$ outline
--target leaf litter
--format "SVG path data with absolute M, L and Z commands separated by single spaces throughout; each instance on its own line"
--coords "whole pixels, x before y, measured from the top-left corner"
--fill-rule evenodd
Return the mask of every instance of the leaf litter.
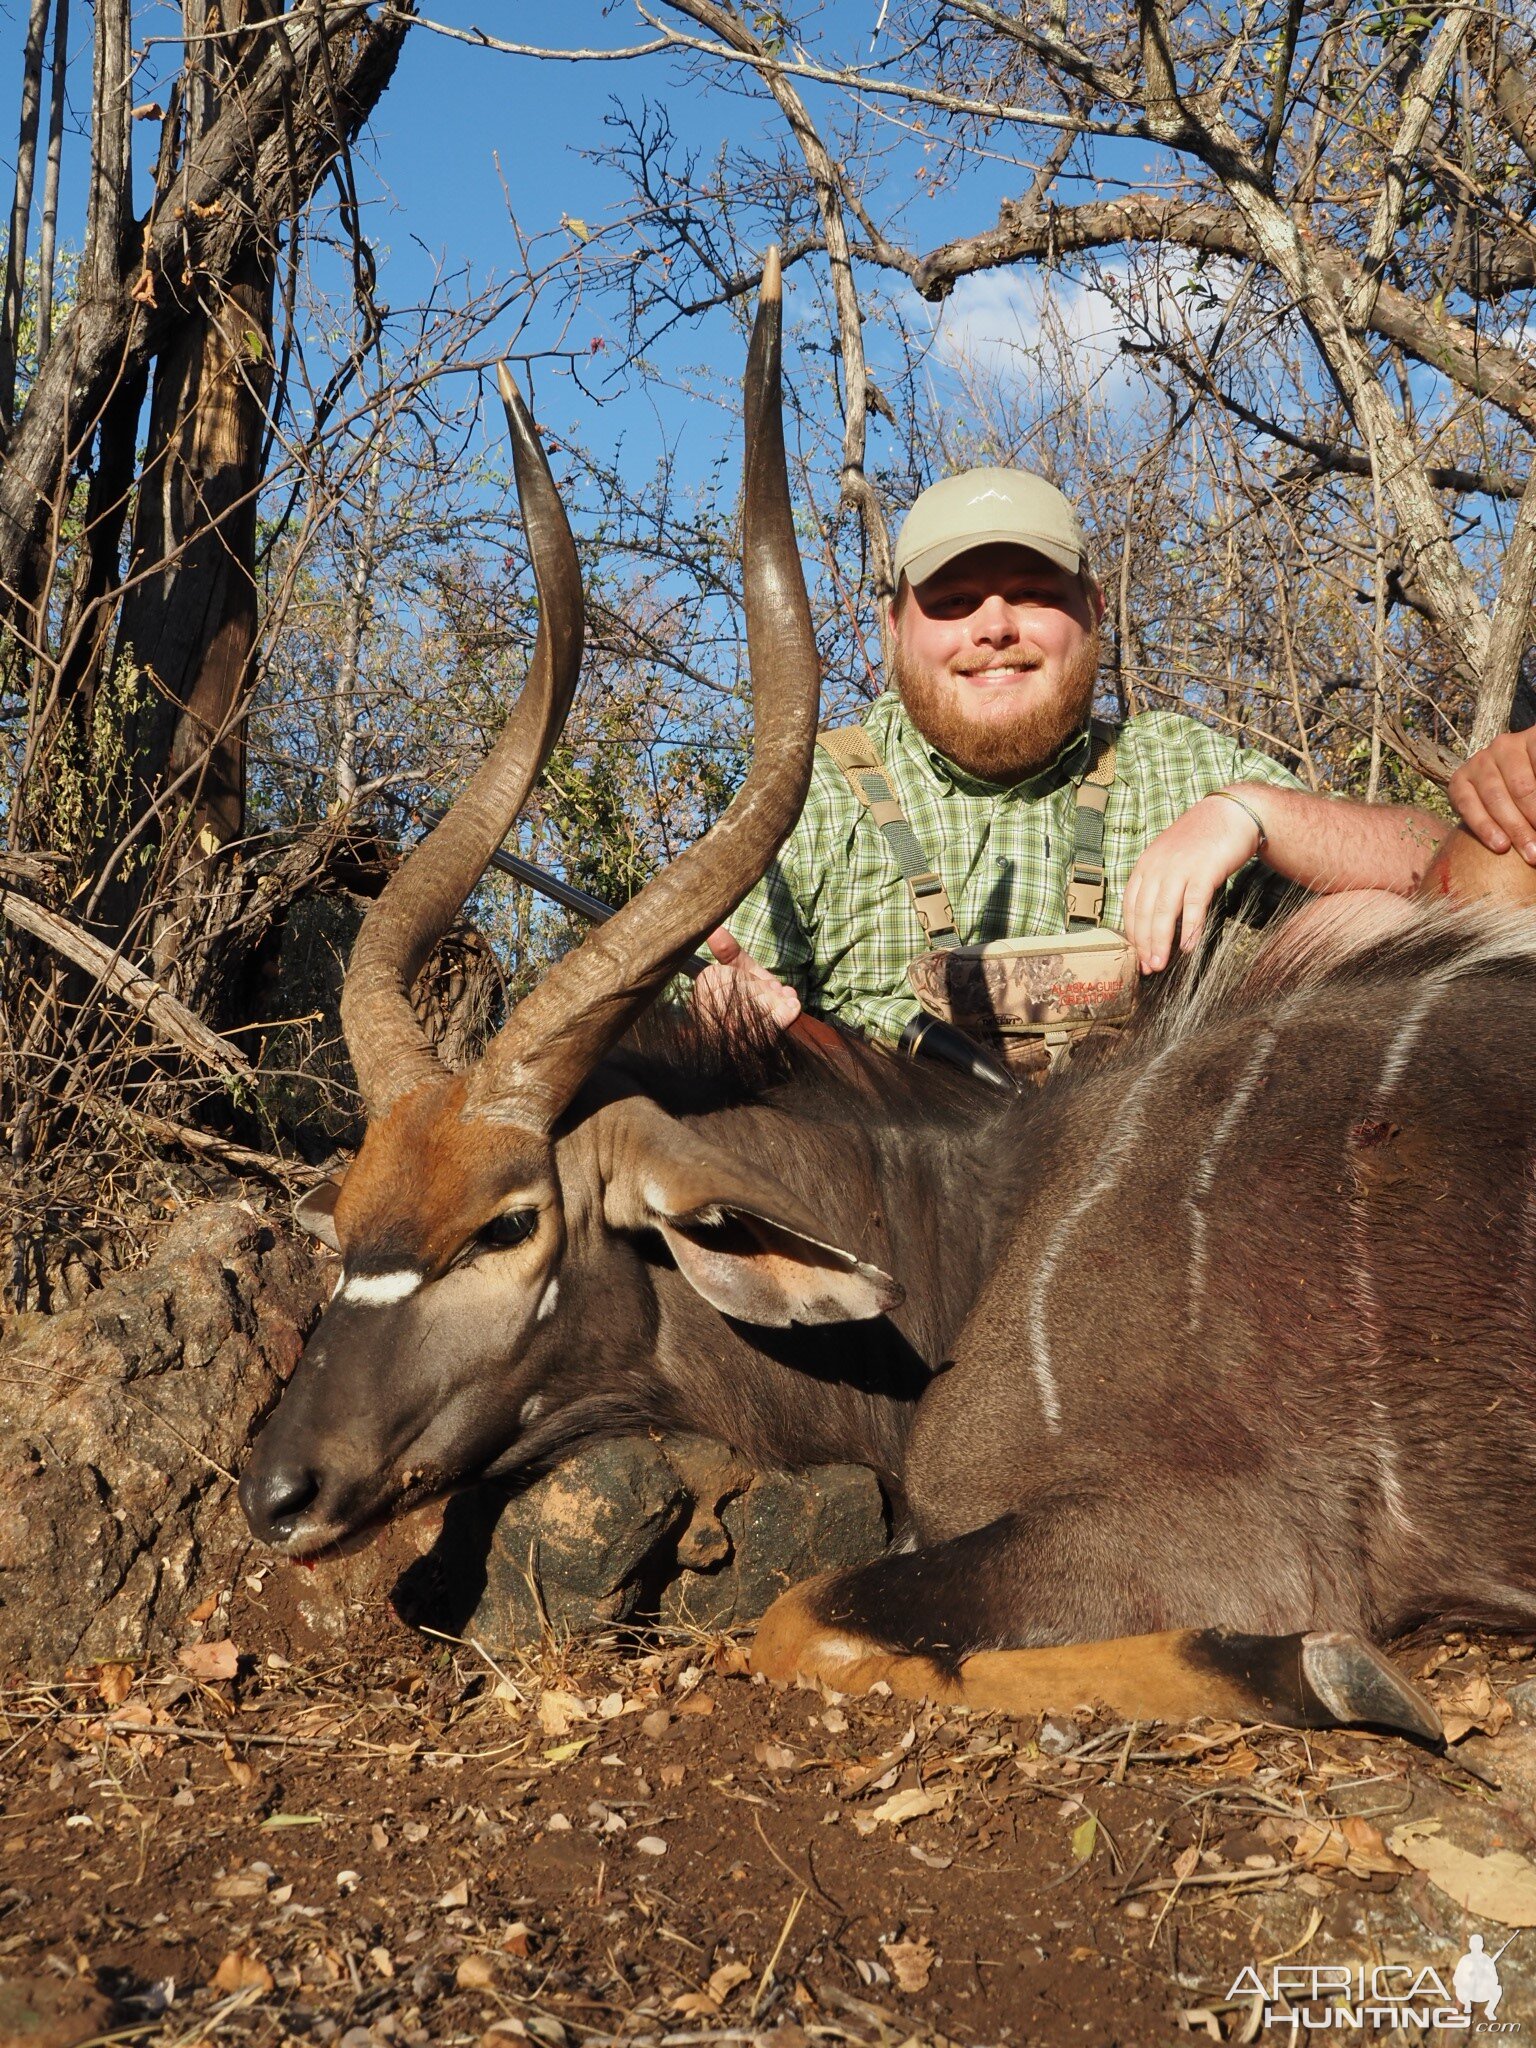
M 752 1682 L 738 1641 L 543 1642 L 518 1659 L 396 1635 L 368 1650 L 282 1656 L 239 1628 L 189 1666 L 103 1665 L 66 1684 L 0 1691 L 0 1978 L 41 1984 L 59 1962 L 148 2048 L 284 2039 L 407 2048 L 447 2039 L 589 2048 L 735 2039 L 802 2048 L 812 2040 L 986 2048 L 1003 2037 L 1053 2038 L 1060 2015 L 1137 2047 L 1168 2039 L 1181 2014 L 1212 2013 L 1218 2038 L 1236 2039 L 1250 2017 L 1221 1998 L 1244 1964 L 1295 1947 L 1325 1959 L 1406 1951 L 1442 1966 L 1469 1927 L 1528 1924 L 1536 1847 L 1518 1804 L 1444 1759 L 1387 1738 L 1200 1723 L 1178 1730 L 1058 1714 L 1038 1723 Z M 1511 1699 L 1526 1648 L 1461 1638 L 1421 1678 L 1443 1709 L 1465 1712 L 1490 1780 L 1520 1726 Z

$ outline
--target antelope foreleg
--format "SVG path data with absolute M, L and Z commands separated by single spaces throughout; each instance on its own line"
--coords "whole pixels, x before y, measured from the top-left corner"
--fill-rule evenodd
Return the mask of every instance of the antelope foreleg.
M 804 1673 L 841 1691 L 862 1692 L 883 1680 L 897 1696 L 1023 1716 L 1090 1706 L 1106 1708 L 1121 1718 L 1179 1722 L 1209 1716 L 1309 1727 L 1364 1725 L 1392 1728 L 1432 1743 L 1441 1740 L 1440 1724 L 1430 1704 L 1370 1643 L 1341 1631 L 1267 1636 L 1187 1629 L 1068 1645 L 980 1651 L 954 1660 L 878 1641 L 843 1619 L 826 1618 L 826 1596 L 839 1584 L 839 1607 L 846 1612 L 847 1575 L 834 1574 L 790 1590 L 764 1615 L 752 1653 L 754 1668 L 780 1680 Z

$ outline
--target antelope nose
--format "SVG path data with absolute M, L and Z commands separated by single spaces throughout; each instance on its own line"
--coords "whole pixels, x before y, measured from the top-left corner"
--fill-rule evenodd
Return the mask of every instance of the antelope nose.
M 295 1521 L 320 1493 L 320 1476 L 300 1464 L 276 1464 L 249 1469 L 240 1483 L 240 1499 L 248 1524 L 257 1539 L 280 1546 L 293 1534 Z

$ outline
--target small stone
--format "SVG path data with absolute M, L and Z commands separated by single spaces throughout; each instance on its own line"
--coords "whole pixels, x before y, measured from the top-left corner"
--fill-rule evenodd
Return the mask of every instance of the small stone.
M 635 1846 L 640 1853 L 652 1857 L 661 1857 L 667 1853 L 667 1844 L 661 1838 L 654 1836 L 640 1837 Z

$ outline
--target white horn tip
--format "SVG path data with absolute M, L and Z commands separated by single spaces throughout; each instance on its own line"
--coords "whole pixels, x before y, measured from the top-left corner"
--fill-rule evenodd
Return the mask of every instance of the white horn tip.
M 497 361 L 496 373 L 499 390 L 504 401 L 511 403 L 517 395 L 515 385 L 506 361 Z
M 780 251 L 777 244 L 771 244 L 767 250 L 763 264 L 760 297 L 764 304 L 778 302 L 782 295 L 782 277 Z

